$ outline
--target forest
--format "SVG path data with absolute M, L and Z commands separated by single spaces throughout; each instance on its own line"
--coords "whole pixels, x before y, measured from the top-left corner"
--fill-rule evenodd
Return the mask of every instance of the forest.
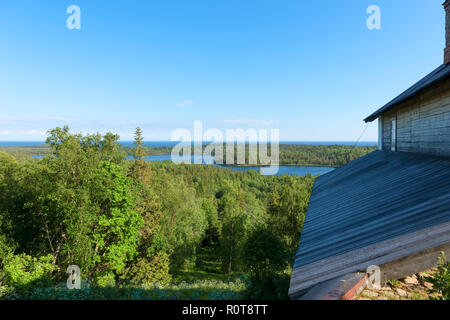
M 340 167 L 364 155 L 376 150 L 376 146 L 359 146 L 337 145 L 310 145 L 288 144 L 279 144 L 279 165 L 302 166 L 311 166 Z M 12 154 L 18 161 L 26 160 L 33 156 L 44 156 L 53 154 L 50 146 L 44 145 L 42 146 L 32 146 L 0 147 L 0 151 Z M 167 146 L 155 147 L 150 147 L 143 145 L 141 147 L 145 156 L 171 154 L 172 148 Z M 125 146 L 119 145 L 119 146 L 127 156 L 133 157 L 135 153 L 136 147 Z M 248 143 L 245 148 L 245 155 L 246 163 L 249 163 L 248 159 L 249 149 Z M 237 146 L 234 146 L 235 163 L 232 165 L 239 165 L 236 160 L 237 154 Z M 223 163 L 225 163 L 226 144 L 223 145 L 224 158 Z M 270 156 L 271 147 L 269 143 L 267 147 L 268 151 L 268 156 Z M 203 152 L 207 146 L 206 144 L 202 148 Z M 194 148 L 191 148 L 191 153 L 194 153 Z M 259 160 L 257 165 L 260 165 Z
M 71 133 L 68 127 L 49 130 L 46 142 L 49 148 L 41 159 L 17 157 L 0 150 L 0 298 L 5 299 L 286 299 L 293 258 L 296 250 L 315 177 L 308 175 L 304 177 L 288 176 L 264 176 L 254 171 L 242 172 L 210 166 L 143 161 L 149 149 L 144 148 L 141 129 L 136 130 L 132 161 L 125 160 L 128 152 L 119 144 L 119 136 L 112 133 L 83 135 Z M 307 153 L 303 159 L 336 166 L 347 161 L 343 149 L 324 148 L 323 154 Z M 77 265 L 81 270 L 81 290 L 69 290 L 66 286 L 68 265 Z M 300 149 L 286 148 L 285 160 Z
M 237 166 L 255 165 L 262 166 L 272 164 L 277 164 L 285 166 L 310 166 L 333 167 L 335 168 L 340 167 L 377 149 L 375 146 L 368 146 L 328 145 L 312 145 L 290 144 L 281 144 L 278 146 L 279 150 L 279 158 L 271 159 L 272 147 L 269 143 L 266 147 L 267 153 L 264 158 L 267 158 L 265 164 L 262 160 L 259 148 L 253 148 L 256 152 L 253 162 L 249 161 L 250 149 L 249 143 L 242 147 L 240 152 L 244 155 L 241 161 L 244 160 L 244 164 L 240 164 L 238 160 L 239 149 L 237 145 L 234 145 L 234 163 L 228 163 L 226 158 L 227 146 L 225 143 L 222 148 L 223 152 L 223 158 L 215 154 L 215 162 L 228 165 Z

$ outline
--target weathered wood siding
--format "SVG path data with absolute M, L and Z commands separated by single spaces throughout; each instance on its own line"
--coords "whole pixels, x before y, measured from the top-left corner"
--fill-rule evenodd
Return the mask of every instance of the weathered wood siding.
M 391 150 L 391 144 L 392 120 L 397 119 L 397 151 L 402 152 L 410 152 L 428 154 L 443 156 L 450 156 L 450 79 L 448 79 L 422 93 L 383 115 L 383 150 Z

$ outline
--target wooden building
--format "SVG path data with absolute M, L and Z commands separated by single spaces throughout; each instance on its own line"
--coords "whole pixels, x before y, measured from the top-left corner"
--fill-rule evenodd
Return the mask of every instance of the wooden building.
M 313 189 L 293 268 L 289 293 L 292 300 L 303 297 L 318 298 L 313 293 L 320 285 L 332 291 L 334 285 L 344 279 L 363 279 L 354 275 L 365 275 L 367 268 L 372 265 L 380 266 L 382 280 L 396 279 L 425 270 L 435 265 L 440 252 L 444 250 L 450 257 L 450 0 L 444 3 L 446 14 L 446 47 L 444 51 L 444 63 L 417 83 L 368 117 L 364 121 L 369 122 L 379 119 L 379 150 L 363 157 L 318 178 Z
M 382 108 L 365 119 L 366 122 L 372 121 L 378 118 L 379 128 L 379 149 L 382 150 L 428 154 L 442 156 L 450 156 L 450 64 L 443 64 L 416 84 Z

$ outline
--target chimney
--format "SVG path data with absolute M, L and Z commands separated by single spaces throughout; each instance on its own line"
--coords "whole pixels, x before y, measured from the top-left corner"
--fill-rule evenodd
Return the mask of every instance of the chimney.
M 443 4 L 446 14 L 446 21 L 445 25 L 446 35 L 446 47 L 444 50 L 444 64 L 450 64 L 450 0 L 446 0 L 444 4 Z

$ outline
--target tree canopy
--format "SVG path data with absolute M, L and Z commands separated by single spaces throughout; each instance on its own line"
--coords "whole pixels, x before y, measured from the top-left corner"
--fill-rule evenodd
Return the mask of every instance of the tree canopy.
M 82 279 L 97 287 L 115 287 L 129 284 L 150 286 L 157 282 L 166 285 L 173 285 L 191 279 L 217 279 L 229 283 L 241 277 L 254 284 L 260 282 L 264 287 L 268 278 L 278 279 L 290 273 L 289 263 L 297 246 L 314 178 L 309 175 L 304 177 L 284 176 L 263 176 L 254 171 L 240 172 L 213 166 L 142 161 L 147 151 L 143 146 L 143 132 L 137 127 L 135 134 L 134 160 L 126 160 L 127 154 L 119 142 L 119 136 L 112 133 L 83 135 L 71 132 L 68 127 L 49 130 L 46 142 L 50 151 L 43 158 L 17 161 L 14 156 L 0 151 L 0 276 L 10 288 L 26 287 L 37 283 L 65 281 L 68 265 L 79 265 Z M 275 286 L 279 297 L 286 297 L 287 283 Z M 254 299 L 260 296 L 254 291 Z

